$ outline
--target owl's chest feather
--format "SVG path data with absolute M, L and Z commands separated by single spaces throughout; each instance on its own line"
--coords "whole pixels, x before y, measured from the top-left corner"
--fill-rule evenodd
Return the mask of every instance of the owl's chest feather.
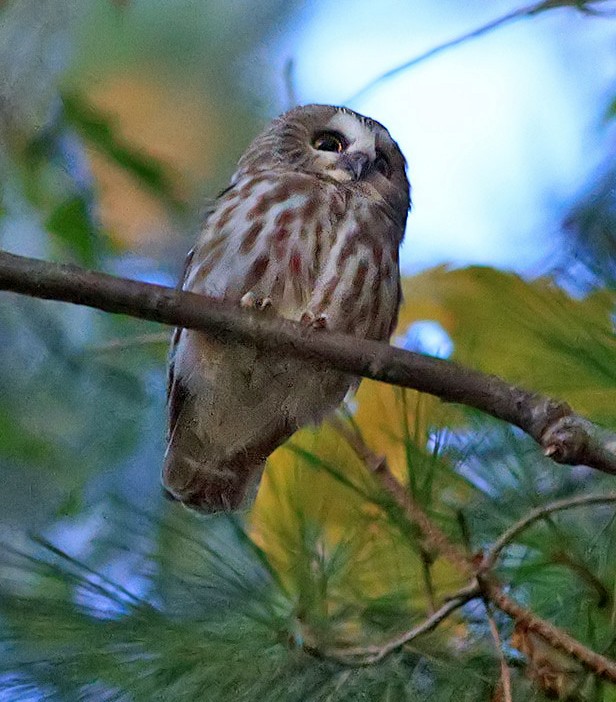
M 222 200 L 208 219 L 196 248 L 192 266 L 185 283 L 184 288 L 237 301 L 249 290 L 259 296 L 270 297 L 280 315 L 296 318 L 299 310 L 305 308 L 335 244 L 336 234 L 346 213 L 346 202 L 334 188 L 314 183 L 314 179 L 298 174 L 292 174 L 283 181 L 264 177 L 241 180 Z
M 238 302 L 248 292 L 259 298 L 269 298 L 278 314 L 292 320 L 299 320 L 305 311 L 328 317 L 330 328 L 364 337 L 381 339 L 388 338 L 397 313 L 399 294 L 397 245 L 399 239 L 395 227 L 369 198 L 302 174 L 288 174 L 284 179 L 262 176 L 242 179 L 224 196 L 208 219 L 195 250 L 184 288 L 205 294 Z

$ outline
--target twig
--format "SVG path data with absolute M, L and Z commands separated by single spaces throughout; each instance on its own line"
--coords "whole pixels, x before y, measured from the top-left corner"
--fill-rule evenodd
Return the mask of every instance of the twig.
M 234 304 L 158 285 L 119 278 L 69 265 L 56 264 L 0 252 L 0 289 L 36 297 L 74 303 L 172 325 L 204 331 L 222 341 L 249 344 L 275 354 L 292 356 L 327 365 L 340 371 L 426 392 L 447 401 L 465 404 L 520 427 L 544 448 L 544 453 L 560 464 L 582 464 L 616 475 L 616 435 L 578 415 L 564 402 L 551 399 L 514 386 L 497 377 L 466 368 L 448 361 L 391 347 L 386 344 L 312 329 L 278 318 L 267 319 L 262 314 L 241 310 Z
M 501 676 L 499 685 L 503 695 L 498 698 L 504 702 L 512 702 L 512 697 L 511 674 L 503 651 L 503 647 L 495 620 L 491 610 L 489 602 L 484 602 L 489 627 L 500 662 Z
M 555 649 L 563 652 L 576 659 L 589 671 L 606 680 L 616 683 L 616 662 L 596 653 L 579 642 L 561 629 L 542 619 L 507 596 L 500 585 L 486 569 L 486 559 L 480 561 L 478 565 L 471 563 L 460 548 L 449 540 L 447 536 L 432 522 L 420 505 L 416 504 L 402 484 L 398 481 L 389 468 L 385 458 L 377 458 L 363 440 L 360 434 L 338 420 L 335 425 L 340 428 L 352 447 L 360 456 L 365 455 L 368 468 L 377 467 L 373 471 L 384 487 L 404 511 L 411 522 L 415 524 L 423 534 L 425 542 L 447 558 L 463 572 L 477 578 L 483 597 L 515 620 L 518 625 L 538 635 Z
M 524 530 L 536 521 L 540 520 L 553 513 L 577 507 L 595 504 L 604 504 L 616 502 L 616 493 L 583 495 L 552 502 L 531 511 L 522 519 L 510 526 L 494 543 L 483 559 L 482 568 L 486 570 L 492 569 L 504 548 L 508 545 Z
M 587 670 L 604 679 L 616 684 L 616 661 L 595 652 L 585 646 L 561 629 L 542 619 L 529 610 L 523 607 L 506 595 L 497 583 L 489 579 L 480 578 L 480 580 L 484 594 L 495 606 L 515 620 L 517 624 L 536 634 L 557 650 L 564 652 L 580 662 Z
M 360 433 L 337 417 L 330 418 L 330 422 L 346 441 L 395 502 L 420 529 L 423 539 L 422 547 L 435 551 L 443 556 L 458 567 L 462 572 L 468 575 L 472 574 L 471 562 L 462 549 L 452 543 L 442 530 L 435 524 L 422 507 L 410 494 L 391 472 L 385 458 L 375 455 L 365 443 Z
M 538 14 L 544 11 L 561 7 L 571 7 L 588 14 L 598 15 L 599 13 L 593 10 L 589 5 L 603 2 L 607 0 L 542 0 L 525 7 L 514 10 L 482 26 L 433 48 L 385 72 L 373 79 L 346 100 L 344 104 L 351 104 L 363 96 L 377 85 L 439 54 L 468 41 L 481 36 L 497 28 L 523 18 Z
M 479 585 L 475 582 L 463 588 L 453 595 L 437 610 L 416 626 L 400 635 L 380 645 L 361 647 L 319 652 L 321 656 L 347 665 L 364 666 L 375 664 L 413 640 L 433 630 L 454 611 L 481 594 Z
M 293 58 L 288 58 L 285 62 L 283 70 L 283 75 L 286 98 L 286 109 L 290 109 L 299 105 L 299 102 L 296 89 L 295 72 L 295 62 Z

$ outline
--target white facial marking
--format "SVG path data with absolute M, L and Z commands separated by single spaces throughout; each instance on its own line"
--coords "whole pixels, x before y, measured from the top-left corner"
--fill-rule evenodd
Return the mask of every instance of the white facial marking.
M 328 129 L 340 132 L 348 140 L 349 144 L 347 152 L 352 153 L 358 151 L 365 153 L 372 159 L 376 157 L 375 148 L 375 135 L 369 128 L 353 115 L 341 112 L 335 115 L 328 123 Z

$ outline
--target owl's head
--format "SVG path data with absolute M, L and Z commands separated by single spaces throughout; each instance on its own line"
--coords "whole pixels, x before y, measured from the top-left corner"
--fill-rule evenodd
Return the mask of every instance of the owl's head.
M 384 200 L 396 213 L 405 218 L 410 204 L 410 188 L 406 172 L 406 161 L 397 144 L 382 124 L 347 108 L 315 104 L 294 108 L 274 120 L 252 143 L 240 160 L 234 180 L 249 172 L 266 170 L 303 172 L 334 181 L 342 186 L 361 190 L 366 196 Z

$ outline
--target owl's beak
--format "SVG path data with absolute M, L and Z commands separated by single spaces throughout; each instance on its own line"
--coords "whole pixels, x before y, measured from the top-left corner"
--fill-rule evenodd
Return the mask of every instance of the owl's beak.
M 345 170 L 352 176 L 353 180 L 360 180 L 365 175 L 371 164 L 371 159 L 367 154 L 357 151 L 359 152 L 353 152 L 342 155 L 339 162 L 341 167 Z

